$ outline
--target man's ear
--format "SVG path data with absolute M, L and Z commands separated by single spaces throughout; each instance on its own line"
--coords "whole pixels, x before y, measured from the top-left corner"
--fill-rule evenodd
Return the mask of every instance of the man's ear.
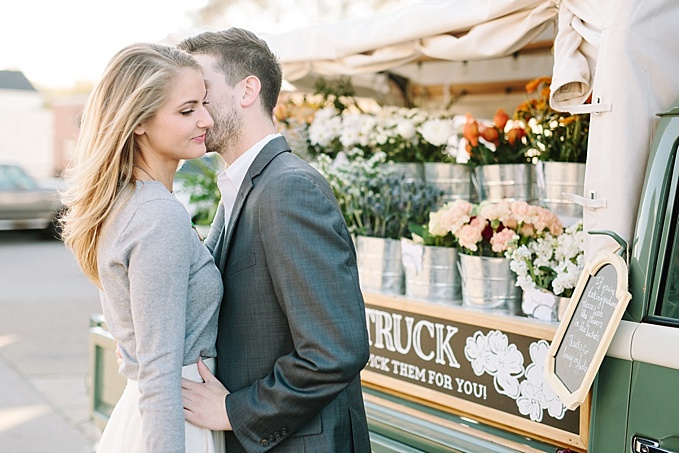
M 247 77 L 243 81 L 243 90 L 241 102 L 242 106 L 245 107 L 249 106 L 254 103 L 257 99 L 259 95 L 261 88 L 261 83 L 258 77 L 252 75 Z

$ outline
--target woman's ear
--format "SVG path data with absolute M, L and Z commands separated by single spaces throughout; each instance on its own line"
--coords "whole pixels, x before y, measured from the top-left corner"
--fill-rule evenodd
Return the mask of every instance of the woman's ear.
M 255 76 L 252 75 L 247 77 L 243 80 L 243 92 L 241 102 L 242 107 L 246 107 L 254 103 L 258 98 L 261 88 L 261 83 L 259 79 Z
M 143 135 L 145 132 L 144 125 L 143 123 L 138 125 L 134 128 L 134 134 L 137 135 Z

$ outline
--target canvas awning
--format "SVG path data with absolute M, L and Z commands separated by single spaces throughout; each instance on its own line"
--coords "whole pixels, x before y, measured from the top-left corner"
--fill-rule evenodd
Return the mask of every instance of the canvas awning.
M 587 165 L 583 197 L 585 230 L 613 230 L 631 245 L 646 165 L 658 120 L 656 114 L 666 110 L 679 96 L 679 44 L 677 28 L 679 21 L 679 3 L 674 0 L 621 0 L 600 2 L 595 0 L 563 0 L 560 6 L 557 36 L 555 42 L 555 61 L 550 102 L 553 108 L 574 113 L 591 112 Z M 603 236 L 586 236 L 585 243 L 586 260 L 594 259 L 599 251 L 616 248 L 615 242 Z M 592 104 L 584 104 L 591 94 Z
M 495 109 L 503 96 L 509 95 L 509 104 L 513 107 L 523 100 L 525 83 L 536 77 L 550 75 L 553 64 L 551 49 L 555 33 L 556 0 L 503 0 L 485 1 L 455 0 L 429 0 L 396 11 L 326 24 L 319 24 L 276 35 L 263 35 L 281 62 L 286 80 L 298 86 L 309 88 L 318 77 L 351 76 L 355 87 L 385 102 L 404 101 L 403 96 L 430 101 L 434 100 L 440 105 L 455 108 L 459 102 L 482 102 L 484 95 L 492 95 Z M 459 107 L 462 114 L 467 107 Z

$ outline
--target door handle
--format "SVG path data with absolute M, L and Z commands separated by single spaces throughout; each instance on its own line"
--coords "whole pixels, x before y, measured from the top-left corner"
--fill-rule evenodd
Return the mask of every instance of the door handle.
M 670 450 L 663 448 L 660 442 L 656 440 L 643 437 L 642 436 L 634 435 L 632 439 L 632 453 L 678 453 L 677 450 Z

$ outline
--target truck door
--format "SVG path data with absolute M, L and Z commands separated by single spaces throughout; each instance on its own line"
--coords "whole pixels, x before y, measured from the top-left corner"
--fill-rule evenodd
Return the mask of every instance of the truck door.
M 649 260 L 647 283 L 651 284 L 643 291 L 647 298 L 644 304 L 641 322 L 635 330 L 631 342 L 632 367 L 627 432 L 627 451 L 648 453 L 665 452 L 679 452 L 679 230 L 679 196 L 678 192 L 679 168 L 677 161 L 677 145 L 679 141 L 679 128 L 677 124 L 678 116 L 670 120 L 670 125 L 662 132 L 664 136 L 658 141 L 659 146 L 672 147 L 664 156 L 668 156 L 665 189 L 658 192 L 666 196 L 666 203 L 656 198 L 658 235 L 649 249 L 651 255 L 658 258 Z M 649 203 L 652 198 L 645 194 L 640 203 Z M 639 222 L 644 220 L 640 215 Z

